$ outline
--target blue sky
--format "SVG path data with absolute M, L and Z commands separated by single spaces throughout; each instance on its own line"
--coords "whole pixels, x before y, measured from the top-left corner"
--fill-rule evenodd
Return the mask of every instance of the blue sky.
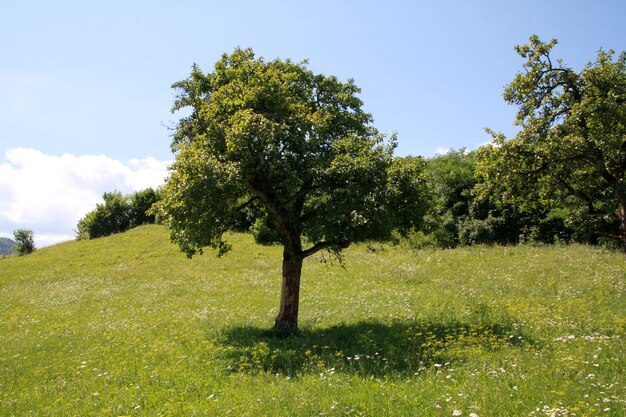
M 7 236 L 17 227 L 40 229 L 41 245 L 71 237 L 77 219 L 98 202 L 102 192 L 115 188 L 128 192 L 145 185 L 159 185 L 167 160 L 171 160 L 169 131 L 165 127 L 177 118 L 169 112 L 173 99 L 172 83 L 187 77 L 193 62 L 208 72 L 221 54 L 239 47 L 252 47 L 258 55 L 267 58 L 309 59 L 309 66 L 313 71 L 354 79 L 362 91 L 361 97 L 380 131 L 399 132 L 398 154 L 432 156 L 447 149 L 464 147 L 474 149 L 489 141 L 485 126 L 512 136 L 515 109 L 502 102 L 502 90 L 521 68 L 522 60 L 514 53 L 513 45 L 525 43 L 531 34 L 560 40 L 553 53 L 578 70 L 601 48 L 626 51 L 626 2 L 622 1 L 393 1 L 157 1 L 57 1 L 1 0 L 0 9 L 0 235 Z M 25 204 L 34 204 L 43 167 L 49 172 L 60 172 L 58 177 L 42 174 L 63 190 L 65 180 L 84 198 L 71 213 L 41 202 L 37 220 L 24 214 Z M 107 161 L 107 168 L 84 161 L 93 155 Z M 40 187 L 52 188 L 45 180 Z

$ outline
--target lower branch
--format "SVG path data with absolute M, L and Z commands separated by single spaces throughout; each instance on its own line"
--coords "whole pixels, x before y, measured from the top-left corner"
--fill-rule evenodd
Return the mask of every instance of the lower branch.
M 336 247 L 336 248 L 345 249 L 351 244 L 347 241 L 323 241 L 317 243 L 313 246 L 311 248 L 307 249 L 302 252 L 303 257 L 307 257 L 312 255 L 324 249 Z

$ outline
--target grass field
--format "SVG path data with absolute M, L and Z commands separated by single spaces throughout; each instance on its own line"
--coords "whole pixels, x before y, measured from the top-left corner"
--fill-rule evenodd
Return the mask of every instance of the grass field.
M 346 251 L 345 268 L 320 255 L 306 260 L 303 275 L 299 335 L 282 340 L 269 334 L 279 302 L 281 248 L 256 246 L 249 235 L 230 235 L 233 251 L 221 259 L 210 253 L 189 260 L 168 242 L 168 231 L 162 226 L 145 226 L 109 238 L 60 244 L 26 256 L 0 259 L 0 416 L 567 416 L 626 416 L 626 263 L 622 254 L 582 246 L 465 248 L 461 249 L 414 251 L 404 247 L 355 245 Z

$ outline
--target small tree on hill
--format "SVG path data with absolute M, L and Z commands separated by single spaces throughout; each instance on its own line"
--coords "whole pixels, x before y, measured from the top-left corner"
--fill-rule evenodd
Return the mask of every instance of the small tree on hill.
M 344 83 L 334 77 L 314 74 L 305 65 L 281 60 L 267 61 L 255 57 L 251 49 L 237 50 L 217 62 L 212 73 L 205 74 L 194 64 L 190 77 L 173 85 L 179 92 L 173 111 L 189 108 L 191 113 L 178 123 L 171 145 L 176 158 L 165 186 L 161 209 L 169 221 L 172 239 L 190 257 L 209 245 L 224 254 L 231 247 L 221 238 L 224 232 L 234 229 L 241 217 L 240 212 L 253 204 L 261 209 L 267 226 L 275 231 L 283 247 L 282 286 L 280 308 L 274 325 L 281 334 L 292 333 L 297 327 L 300 282 L 303 259 L 323 249 L 337 254 L 352 242 L 388 237 L 394 228 L 409 228 L 420 222 L 424 210 L 419 190 L 424 161 L 420 158 L 394 159 L 395 137 L 385 144 L 384 139 L 370 124 L 373 117 L 363 111 L 358 89 L 352 80 Z
M 78 239 L 82 239 L 87 238 L 92 239 L 126 231 L 131 228 L 144 224 L 155 223 L 155 215 L 151 213 L 150 209 L 159 199 L 159 192 L 150 188 L 127 195 L 122 195 L 119 191 L 109 192 L 105 192 L 103 195 L 104 204 L 97 204 L 96 208 L 90 212 L 86 214 L 84 218 L 80 219 L 77 225 L 77 235 Z
M 110 235 L 128 230 L 130 227 L 130 215 L 131 211 L 128 197 L 124 196 L 118 191 L 106 192 L 103 195 L 104 204 L 97 204 L 96 208 L 79 221 L 77 228 L 79 237 L 86 237 L 91 239 Z
M 154 190 L 153 188 L 147 188 L 147 189 L 135 192 L 131 195 L 129 200 L 130 212 L 130 227 L 134 227 L 146 224 L 154 224 L 156 220 L 155 215 L 151 210 L 152 206 L 160 199 L 159 192 Z
M 15 243 L 14 246 L 14 250 L 19 256 L 29 254 L 35 251 L 34 234 L 31 230 L 25 229 L 17 229 L 14 233 L 14 239 Z

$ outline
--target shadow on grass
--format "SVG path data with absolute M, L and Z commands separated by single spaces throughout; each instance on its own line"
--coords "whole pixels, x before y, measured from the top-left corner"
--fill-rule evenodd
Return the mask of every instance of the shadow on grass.
M 395 321 L 390 323 L 366 321 L 353 324 L 343 324 L 325 328 L 303 328 L 298 333 L 282 339 L 272 331 L 252 326 L 226 328 L 217 339 L 228 368 L 231 372 L 268 372 L 291 376 L 312 373 L 322 376 L 333 373 L 350 373 L 364 376 L 407 375 L 452 363 L 462 362 L 471 357 L 509 348 L 530 346 L 534 343 L 511 324 L 465 323 L 455 322 L 446 324 Z

